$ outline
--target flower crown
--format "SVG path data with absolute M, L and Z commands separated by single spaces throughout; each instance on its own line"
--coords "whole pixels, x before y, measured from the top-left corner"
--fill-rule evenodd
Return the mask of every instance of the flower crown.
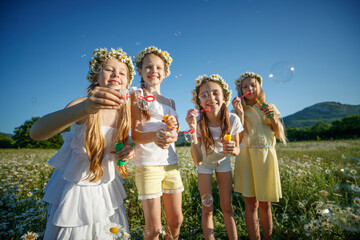
M 253 78 L 257 79 L 260 84 L 261 87 L 262 85 L 262 78 L 259 74 L 251 72 L 246 72 L 240 76 L 236 81 L 235 79 L 235 84 L 238 91 L 241 91 L 241 82 L 245 79 L 251 77 L 249 78 Z
M 165 73 L 167 78 L 170 74 L 170 66 L 172 62 L 172 59 L 167 51 L 163 51 L 154 46 L 149 46 L 151 47 L 146 48 L 140 52 L 135 56 L 135 61 L 136 63 L 140 63 L 144 57 L 148 54 L 155 54 L 162 58 L 164 60 L 165 64 Z
M 195 89 L 191 91 L 192 95 L 192 101 L 195 105 L 196 108 L 199 108 L 197 101 L 196 101 L 198 97 L 199 92 L 199 88 L 201 84 L 205 81 L 214 81 L 220 83 L 220 84 L 222 87 L 224 94 L 225 101 L 226 105 L 229 105 L 231 99 L 232 91 L 228 89 L 229 86 L 219 74 L 213 74 L 209 76 L 205 75 L 201 75 L 195 79 Z
M 132 59 L 128 56 L 126 52 L 124 52 L 120 47 L 116 50 L 112 48 L 109 52 L 106 48 L 100 48 L 100 51 L 99 49 L 95 49 L 93 53 L 92 59 L 89 62 L 89 71 L 87 79 L 91 82 L 93 82 L 94 78 L 94 76 L 100 71 L 94 70 L 99 67 L 102 62 L 104 62 L 109 59 L 117 59 L 126 64 L 129 70 L 130 75 L 129 82 L 129 86 L 134 78 L 135 72 L 135 68 Z

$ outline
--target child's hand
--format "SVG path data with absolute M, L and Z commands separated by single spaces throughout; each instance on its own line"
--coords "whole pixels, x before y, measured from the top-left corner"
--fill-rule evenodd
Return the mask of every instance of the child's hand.
M 177 129 L 178 125 L 178 123 L 176 117 L 172 115 L 170 115 L 166 118 L 165 123 L 167 126 L 167 131 L 171 131 L 170 132 L 175 129 Z
M 235 141 L 230 141 L 232 140 L 228 141 L 222 140 L 223 148 L 223 152 L 226 153 L 230 154 L 235 155 L 235 149 L 236 145 Z
M 86 110 L 88 112 L 91 114 L 95 114 L 96 113 L 101 109 L 119 109 L 125 102 L 124 96 L 120 94 L 121 93 L 113 89 L 104 87 L 96 87 L 91 91 L 89 93 L 87 99 L 85 102 Z
M 154 139 L 154 143 L 159 147 L 163 149 L 167 149 L 172 143 L 177 141 L 178 137 L 178 134 L 173 134 L 165 129 L 160 129 L 156 131 L 156 138 Z
M 265 104 L 267 105 L 259 109 L 263 111 L 264 111 L 266 117 L 273 117 L 275 113 L 275 111 L 273 105 L 269 104 Z
M 195 109 L 189 109 L 187 113 L 186 120 L 191 130 L 192 128 L 195 132 L 196 130 L 196 118 L 197 110 Z
M 134 148 L 130 145 L 126 145 L 125 147 L 118 151 L 118 153 L 116 157 L 118 161 L 119 160 L 126 161 L 126 162 L 134 158 L 135 157 L 135 153 Z M 109 152 L 114 154 L 117 152 L 115 151 L 111 151 Z
M 238 114 L 243 114 L 242 98 L 241 100 L 239 97 L 235 97 L 232 102 L 232 104 L 234 108 Z

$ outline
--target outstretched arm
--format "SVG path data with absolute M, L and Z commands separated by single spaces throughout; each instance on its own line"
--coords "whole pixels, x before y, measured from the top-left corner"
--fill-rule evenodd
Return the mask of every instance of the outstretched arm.
M 44 116 L 34 123 L 30 130 L 30 136 L 32 139 L 40 141 L 45 140 L 59 133 L 66 128 L 75 122 L 77 122 L 85 118 L 88 114 L 85 107 L 85 99 L 77 99 L 69 104 L 66 108 L 46 115 Z
M 197 137 L 197 133 L 196 128 L 197 130 L 196 118 L 196 114 L 193 113 L 197 111 L 194 109 L 192 109 L 188 111 L 187 115 L 186 120 L 191 130 L 192 129 L 194 131 L 192 135 L 191 136 L 191 153 L 193 161 L 196 165 L 201 165 L 202 163 L 202 158 L 203 158 L 200 146 L 201 142 L 201 138 Z
M 83 123 L 87 117 L 91 114 L 95 114 L 101 109 L 119 109 L 124 102 L 123 98 L 120 93 L 112 89 L 108 88 L 101 87 L 97 87 L 90 92 L 87 98 L 82 98 L 75 100 L 66 106 L 66 108 L 46 115 L 44 116 L 34 123 L 30 130 L 30 137 L 38 141 L 45 140 L 59 133 L 67 127 L 76 122 Z

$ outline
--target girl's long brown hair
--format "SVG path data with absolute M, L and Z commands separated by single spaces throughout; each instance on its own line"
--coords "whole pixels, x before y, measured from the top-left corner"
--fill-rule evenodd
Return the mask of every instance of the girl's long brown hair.
M 106 142 L 102 134 L 101 129 L 100 122 L 101 110 L 94 114 L 90 114 L 87 121 L 87 127 L 86 132 L 85 145 L 90 165 L 90 169 L 88 174 L 84 180 L 90 179 L 90 182 L 96 182 L 101 179 L 103 175 L 102 162 L 105 155 Z M 123 104 L 118 111 L 118 118 L 116 122 L 116 130 L 114 134 L 113 142 L 112 143 L 113 147 L 116 142 L 122 142 L 125 146 L 128 144 L 129 138 L 128 136 L 131 124 L 131 121 L 129 104 Z M 125 178 L 130 176 L 126 165 L 121 166 L 116 166 L 116 169 L 119 175 L 121 175 Z M 88 88 L 88 92 L 94 89 L 97 85 L 97 81 L 98 75 L 96 75 L 92 84 Z M 94 176 L 91 179 L 91 174 Z
M 206 115 L 206 111 L 204 111 L 200 113 L 200 129 L 202 140 L 204 144 L 207 154 L 209 154 L 213 152 L 213 148 L 215 147 L 215 142 L 211 133 L 209 126 L 209 121 Z M 224 101 L 220 111 L 221 131 L 223 137 L 226 134 L 230 134 L 230 123 L 228 109 L 225 103 Z M 203 82 L 197 89 L 196 87 L 196 92 L 197 96 L 199 95 L 199 90 L 201 85 L 208 81 L 203 81 Z M 199 105 L 201 111 L 203 109 L 200 105 L 200 101 L 198 97 L 197 97 L 196 102 L 197 102 L 198 107 Z M 216 83 L 218 82 L 214 81 L 212 81 Z M 212 80 L 207 80 L 210 81 Z

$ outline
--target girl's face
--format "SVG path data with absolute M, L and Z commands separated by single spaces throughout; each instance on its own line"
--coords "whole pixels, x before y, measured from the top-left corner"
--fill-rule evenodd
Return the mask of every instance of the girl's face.
M 119 61 L 120 60 L 114 59 L 110 59 L 106 61 L 105 61 L 102 67 L 102 71 L 99 74 L 98 82 L 100 87 L 106 87 L 116 89 L 114 90 L 126 89 L 127 87 L 129 76 L 129 72 L 126 64 Z
M 155 54 L 148 54 L 143 58 L 142 63 L 142 68 L 138 70 L 140 76 L 144 79 L 145 83 L 149 84 L 153 86 L 160 85 L 160 84 L 165 77 L 165 66 L 164 62 L 161 57 Z
M 244 92 L 249 92 L 249 94 L 245 96 L 245 99 L 248 100 L 253 101 L 251 100 L 256 100 L 256 98 L 258 94 L 259 89 L 258 88 L 258 83 L 256 79 L 254 78 L 247 78 L 243 80 L 241 86 L 242 94 L 246 93 Z
M 212 81 L 208 81 L 204 83 L 199 87 L 199 93 L 198 98 L 199 96 L 200 106 L 203 108 L 208 107 L 211 113 L 212 112 L 218 113 L 220 110 L 225 101 L 223 93 L 223 90 L 220 84 Z

